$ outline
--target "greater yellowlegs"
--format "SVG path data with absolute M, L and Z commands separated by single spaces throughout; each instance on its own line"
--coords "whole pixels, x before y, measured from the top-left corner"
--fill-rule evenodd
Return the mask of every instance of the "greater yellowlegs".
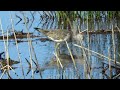
M 44 34 L 45 35 L 51 40 L 55 42 L 60 43 L 66 41 L 70 38 L 70 31 L 66 30 L 56 29 L 58 30 L 43 30 L 39 28 L 33 28 L 36 30 Z
M 57 43 L 55 47 L 56 53 L 58 56 L 59 54 L 56 49 L 58 49 L 58 46 L 61 44 L 59 43 L 66 42 L 67 47 L 69 51 L 74 64 L 74 65 L 76 69 L 76 66 L 74 60 L 74 59 L 70 50 L 68 46 L 67 41 L 70 37 L 72 33 L 70 31 L 66 30 L 59 29 L 55 30 L 48 30 L 50 31 L 46 30 L 43 30 L 39 28 L 33 28 L 36 30 L 44 34 L 45 35 L 51 40 Z
M 39 28 L 33 28 L 36 30 L 42 33 L 46 36 L 51 40 L 57 43 L 55 46 L 56 49 L 58 49 L 58 47 L 60 44 L 61 43 L 67 41 L 70 37 L 70 31 L 66 30 L 56 29 L 58 30 L 43 30 Z

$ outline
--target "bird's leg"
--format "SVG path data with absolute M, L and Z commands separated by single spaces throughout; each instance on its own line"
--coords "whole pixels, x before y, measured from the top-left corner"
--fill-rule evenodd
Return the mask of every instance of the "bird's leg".
M 58 52 L 57 50 L 59 56 L 60 54 L 60 43 L 57 43 L 57 48 Z
M 55 43 L 55 51 L 56 57 L 59 57 L 59 52 L 58 47 L 59 49 L 59 43 Z M 57 59 L 57 66 L 59 62 L 58 61 Z
M 55 43 L 55 52 L 57 55 L 57 43 Z
M 59 48 L 60 44 L 61 43 L 55 43 L 55 51 L 58 56 L 59 56 L 60 52 L 60 46 Z

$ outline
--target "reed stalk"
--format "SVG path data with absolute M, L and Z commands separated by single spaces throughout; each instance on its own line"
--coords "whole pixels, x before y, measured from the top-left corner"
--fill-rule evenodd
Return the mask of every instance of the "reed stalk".
M 118 26 L 116 26 L 119 32 L 120 32 L 120 30 Z
M 42 75 L 39 64 L 37 58 L 36 54 L 35 53 L 34 47 L 33 46 L 31 42 L 31 45 L 34 57 L 35 57 L 36 64 L 39 71 L 40 77 L 42 80 Z
M 4 43 L 5 51 L 7 62 L 7 66 L 6 64 L 7 68 L 8 72 L 9 70 L 9 66 L 8 68 L 9 64 L 9 59 L 8 46 L 8 30 L 7 33 L 7 44 L 5 41 L 3 27 L 2 29 L 1 17 L 0 19 L 0 24 L 2 32 L 3 39 Z
M 109 66 L 110 76 L 110 80 L 112 76 L 112 70 L 111 65 L 111 61 L 112 60 L 108 59 L 109 61 Z M 108 48 L 108 58 L 111 58 L 110 57 L 110 48 Z
M 88 13 L 87 15 L 87 36 L 88 48 L 88 58 L 87 63 L 88 61 L 88 68 L 87 66 L 88 70 L 88 72 L 90 75 L 90 64 L 89 66 L 90 62 L 90 51 L 89 53 L 90 48 L 90 44 L 89 40 L 90 42 L 89 36 L 90 38 L 89 33 L 89 24 L 88 17 Z M 89 76 L 89 75 L 88 75 L 88 76 Z
M 0 77 L 1 80 L 2 78 L 6 71 L 6 70 L 5 68 L 1 76 Z
M 19 76 L 12 67 L 9 66 L 9 67 L 15 74 L 18 78 L 19 79 L 21 78 L 17 76 Z
M 7 44 L 6 42 L 7 45 L 6 47 L 7 51 L 6 53 L 7 65 L 8 66 L 7 69 L 9 76 L 10 74 L 9 70 L 10 72 L 9 65 L 9 61 L 10 63 L 9 59 L 10 61 L 9 57 L 8 44 L 8 29 L 7 32 Z
M 116 49 L 115 44 L 114 34 L 113 25 L 112 26 L 112 38 L 113 48 L 114 58 L 114 62 L 116 65 L 116 54 L 115 56 L 116 52 L 114 51 L 116 51 L 115 47 Z
M 112 78 L 115 79 L 120 76 L 120 73 L 118 74 L 117 75 Z
M 63 66 L 57 54 L 58 53 L 53 53 L 57 59 L 57 60 L 63 70 Z
M 74 65 L 75 70 L 77 71 L 77 67 L 76 66 L 75 61 L 73 57 L 72 53 L 67 42 L 68 41 L 64 41 L 66 42 L 66 45 L 70 54 L 72 60 Z M 62 12 L 63 16 L 68 20 L 66 20 L 69 24 L 71 29 L 73 29 L 73 26 L 70 19 L 65 12 Z M 77 72 L 77 73 L 78 73 L 79 72 Z
M 76 64 L 71 51 L 68 45 L 67 41 L 65 41 L 69 52 L 73 62 L 75 69 L 77 70 Z
M 11 66 L 7 65 L 6 66 L 2 66 L 2 68 L 0 68 L 0 69 L 8 72 L 7 75 L 8 73 L 10 77 L 10 72 L 9 74 L 8 68 L 10 68 L 18 77 L 17 73 L 13 70 Z M 1 76 L 2 77 L 4 75 L 4 71 Z M 7 66 L 7 70 L 6 68 Z M 1 79 L 2 78 L 0 78 L 0 79 Z
M 20 55 L 19 47 L 18 46 L 17 39 L 14 28 L 14 20 L 13 22 L 11 11 L 10 13 L 11 21 L 13 34 L 14 34 L 15 41 L 18 54 L 18 59 L 20 63 L 20 67 L 22 68 L 22 73 L 24 80 L 25 78 L 24 71 L 21 58 Z
M 29 31 L 28 28 L 28 26 L 25 15 L 24 16 L 24 12 L 22 12 L 23 17 L 25 24 L 25 28 L 28 34 L 27 35 L 28 44 L 29 48 L 30 58 L 31 67 L 32 75 L 32 79 L 34 79 L 34 72 L 32 66 L 33 68 L 32 59 L 32 44 Z
M 96 52 L 91 50 L 89 50 L 89 52 L 91 52 L 96 54 L 107 59 L 112 61 L 113 63 L 114 61 L 114 60 L 106 56 Z M 88 51 L 87 48 L 81 46 L 76 44 L 72 44 L 77 47 L 82 48 Z M 116 61 L 116 63 L 120 64 L 120 63 Z

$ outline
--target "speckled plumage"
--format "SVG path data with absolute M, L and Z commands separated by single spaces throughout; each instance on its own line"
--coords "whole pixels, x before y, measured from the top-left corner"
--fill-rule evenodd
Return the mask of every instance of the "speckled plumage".
M 57 29 L 58 30 L 48 30 L 50 31 L 46 30 L 42 30 L 38 28 L 35 28 L 36 30 L 42 33 L 48 37 L 50 39 L 56 42 L 60 42 L 58 43 L 65 41 L 67 41 L 70 37 L 70 31 Z

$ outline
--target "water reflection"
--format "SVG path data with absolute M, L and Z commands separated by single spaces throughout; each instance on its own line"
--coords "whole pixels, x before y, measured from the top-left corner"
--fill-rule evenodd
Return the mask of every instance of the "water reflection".
M 68 51 L 64 43 L 61 47 L 61 54 L 59 57 L 63 66 L 64 66 L 64 70 L 59 71 L 60 66 L 57 62 L 56 58 L 53 53 L 54 53 L 54 42 L 48 41 L 42 42 L 38 39 L 34 41 L 33 40 L 33 45 L 34 45 L 37 58 L 40 65 L 40 69 L 42 73 L 43 78 L 78 78 L 74 69 L 74 66 Z M 92 50 L 102 54 L 106 56 L 108 56 L 108 47 L 112 46 L 112 43 L 110 43 L 111 37 L 111 35 L 109 34 L 100 35 L 102 34 L 96 34 L 98 35 L 90 35 L 90 50 Z M 105 69 L 104 69 L 106 64 L 107 66 L 109 63 L 104 61 L 108 60 L 104 58 L 97 55 L 93 53 L 91 53 L 90 56 L 91 67 L 92 75 L 93 78 L 103 78 L 102 75 L 102 73 L 105 79 L 107 77 L 104 75 L 108 75 L 109 77 L 109 68 Z M 22 61 L 22 62 L 24 69 L 26 77 L 26 78 L 30 78 L 31 76 L 31 69 L 25 58 L 27 58 L 30 63 L 30 60 L 28 48 L 28 42 L 23 42 L 18 44 L 19 45 Z M 81 49 L 70 44 L 69 43 L 71 49 L 72 49 L 73 56 L 75 60 L 77 63 L 77 67 L 79 70 L 80 78 L 84 78 L 84 59 L 82 55 Z M 11 44 L 9 45 L 10 49 L 8 50 L 13 51 L 14 49 L 14 52 L 10 53 L 11 58 L 15 58 L 15 54 L 17 56 L 17 53 L 15 45 Z M 39 72 L 36 65 L 33 62 L 34 74 L 34 78 L 40 78 L 38 72 Z M 20 73 L 21 69 L 19 66 L 19 64 L 18 64 L 14 66 L 17 67 L 15 66 L 19 67 L 15 69 L 16 73 L 22 74 Z M 114 74 L 115 75 L 119 74 L 118 73 L 118 72 L 114 72 L 116 68 L 112 66 Z M 113 58 L 113 51 L 111 47 L 110 54 L 111 52 L 110 57 Z M 85 37 L 84 42 L 84 44 L 87 48 L 87 42 Z M 117 42 L 119 40 L 116 40 L 116 45 L 117 43 L 116 48 L 119 48 L 119 44 Z M 118 54 L 116 54 L 116 60 L 119 60 Z M 120 68 L 118 66 L 117 69 L 119 71 Z M 116 49 L 116 52 L 118 52 L 119 49 Z M 62 73 L 63 75 L 63 77 L 59 77 L 61 76 Z M 9 42 L 12 43 L 14 42 Z M 3 43 L 2 41 L 1 43 Z M 17 61 L 17 57 L 16 58 Z
M 109 22 L 108 21 L 103 19 L 102 21 L 98 21 L 94 20 L 90 22 L 89 23 L 89 28 L 91 31 L 89 35 L 89 44 L 88 41 L 88 37 L 87 33 L 83 33 L 83 39 L 82 43 L 77 37 L 76 41 L 72 40 L 68 44 L 72 52 L 73 57 L 75 60 L 77 68 L 77 73 L 74 67 L 73 62 L 70 55 L 69 51 L 65 43 L 61 44 L 60 47 L 60 53 L 58 56 L 64 68 L 62 69 L 59 62 L 58 61 L 56 56 L 54 55 L 55 51 L 55 43 L 42 35 L 35 32 L 33 28 L 30 28 L 30 32 L 32 44 L 34 49 L 34 52 L 32 51 L 33 49 L 30 49 L 30 47 L 27 37 L 27 33 L 25 32 L 16 32 L 17 39 L 17 43 L 20 53 L 19 52 L 22 63 L 21 61 L 24 70 L 24 74 L 26 79 L 33 78 L 37 79 L 42 78 L 48 78 L 53 79 L 51 78 L 60 79 L 78 79 L 78 78 L 82 79 L 86 78 L 85 72 L 86 73 L 88 73 L 85 67 L 87 61 L 88 63 L 89 61 L 90 74 L 91 78 L 98 79 L 100 79 L 119 78 L 120 68 L 120 64 L 115 65 L 113 59 L 114 61 L 114 57 L 118 63 L 119 62 L 120 54 L 120 36 L 118 31 L 114 33 L 115 43 L 115 52 L 114 52 L 112 36 L 112 33 L 105 30 L 111 29 L 112 22 L 107 23 Z M 9 63 L 14 67 L 18 67 L 14 69 L 15 73 L 14 74 L 12 70 L 10 70 L 10 74 L 11 78 L 23 78 L 22 72 L 22 68 L 18 58 L 18 53 L 14 37 L 14 33 L 10 34 L 8 42 L 9 42 L 8 49 L 9 47 L 9 53 L 10 59 L 14 59 L 16 61 L 13 63 Z M 4 45 L 3 37 L 1 34 L 0 39 L 0 44 L 1 48 L 0 49 L 1 53 L 0 55 L 1 63 L 4 63 L 5 65 L 7 64 L 3 62 L 5 61 L 6 63 L 6 58 L 2 56 L 2 50 L 3 52 L 5 48 Z M 76 44 L 81 45 L 88 49 L 88 45 L 89 49 L 98 53 L 101 54 L 101 55 L 91 52 L 88 55 L 88 51 L 75 46 L 73 45 Z M 80 20 L 79 25 L 81 31 L 82 31 L 87 28 L 87 27 L 86 21 L 81 22 Z M 104 55 L 112 59 L 110 65 L 111 63 L 111 68 L 109 65 L 109 59 L 101 56 L 102 55 Z M 8 78 L 7 74 L 4 74 L 2 78 Z M 7 42 L 7 34 L 5 37 L 5 42 Z M 23 30 L 25 31 L 22 26 L 20 30 Z M 97 33 L 92 32 L 95 31 L 98 30 Z M 4 73 L 2 72 L 1 71 L 0 76 Z M 18 27 L 19 26 L 14 27 L 17 29 Z M 31 56 L 30 50 L 31 50 L 32 54 Z M 35 52 L 36 56 L 33 53 Z M 32 57 L 32 61 L 31 63 L 31 59 Z M 40 75 L 41 73 L 42 77 Z M 114 25 L 116 24 L 115 22 Z M 38 65 L 37 63 L 38 60 Z M 31 65 L 32 62 L 32 67 Z M 39 63 L 39 68 L 38 66 Z

